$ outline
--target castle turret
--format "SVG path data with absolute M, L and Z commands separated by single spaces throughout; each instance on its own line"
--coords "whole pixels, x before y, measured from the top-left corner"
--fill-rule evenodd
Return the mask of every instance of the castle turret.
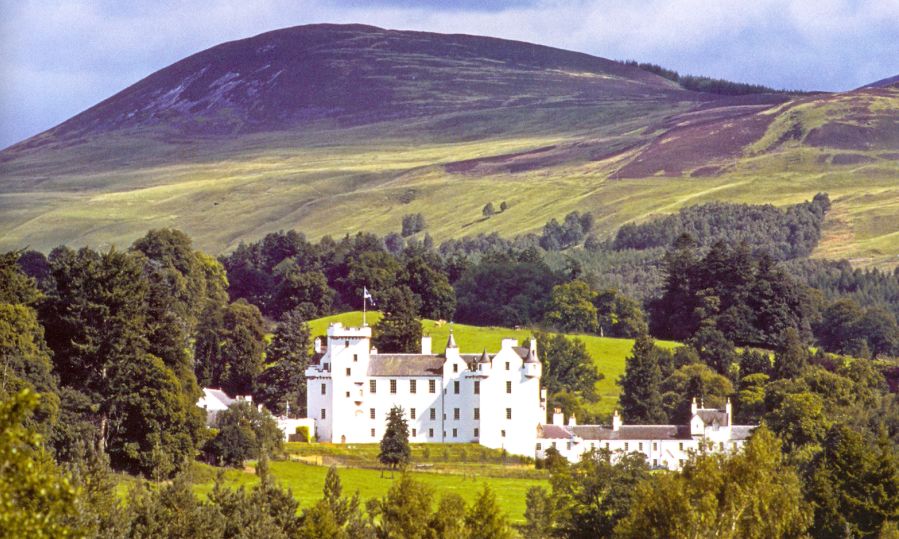
M 485 348 L 482 354 L 477 362 L 477 369 L 479 372 L 488 373 L 491 368 L 491 361 L 489 356 Z
M 529 351 L 528 355 L 522 366 L 525 376 L 531 378 L 536 377 L 540 377 L 542 373 L 542 367 L 541 363 L 538 359 L 536 353 L 535 348 L 532 347 Z

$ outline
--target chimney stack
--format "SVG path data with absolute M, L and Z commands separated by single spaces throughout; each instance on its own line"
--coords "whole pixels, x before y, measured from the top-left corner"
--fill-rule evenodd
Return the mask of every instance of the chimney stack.
M 314 340 L 314 352 L 317 353 L 321 353 L 322 349 L 322 343 L 321 338 L 317 337 Z
M 697 413 L 698 409 L 696 399 L 697 398 L 693 397 L 691 405 L 691 414 L 694 415 Z
M 426 355 L 432 355 L 432 340 L 430 336 L 422 336 L 421 341 L 421 354 Z
M 552 424 L 562 426 L 564 425 L 564 416 L 562 412 L 561 408 L 555 407 L 552 420 Z
M 733 425 L 732 424 L 732 407 L 731 402 L 729 397 L 728 396 L 726 403 L 725 409 L 727 426 Z
M 619 431 L 622 424 L 621 418 L 617 410 L 615 410 L 613 414 L 612 421 L 612 430 L 615 432 Z
M 574 414 L 573 414 L 569 416 L 568 425 L 569 426 L 575 426 L 577 425 L 576 418 Z

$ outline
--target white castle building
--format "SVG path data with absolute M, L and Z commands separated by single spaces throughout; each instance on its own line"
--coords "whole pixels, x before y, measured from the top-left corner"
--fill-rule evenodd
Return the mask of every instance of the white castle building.
M 535 455 L 541 459 L 551 446 L 569 460 L 575 463 L 585 453 L 594 449 L 608 449 L 614 456 L 634 452 L 643 454 L 650 467 L 677 470 L 682 468 L 690 453 L 703 451 L 724 452 L 736 451 L 742 447 L 755 427 L 751 425 L 732 425 L 732 405 L 728 399 L 724 410 L 706 408 L 698 406 L 694 397 L 691 408 L 691 419 L 689 425 L 624 425 L 617 411 L 613 413 L 612 426 L 588 425 L 577 425 L 574 418 L 569 418 L 569 424 L 564 426 L 563 415 L 558 408 L 554 412 L 552 424 L 540 425 Z
M 741 447 L 754 427 L 732 425 L 729 400 L 725 410 L 705 409 L 694 404 L 690 425 L 623 425 L 616 410 L 611 427 L 577 424 L 573 417 L 566 426 L 560 411 L 556 410 L 551 424 L 547 424 L 546 393 L 540 386 L 542 371 L 535 339 L 522 348 L 515 339 L 503 339 L 498 353 L 461 354 L 451 331 L 444 354 L 432 354 L 430 337 L 424 336 L 419 354 L 383 354 L 371 347 L 371 327 L 351 328 L 335 322 L 328 328 L 326 345 L 316 338 L 314 358 L 307 370 L 307 409 L 320 441 L 336 443 L 378 443 L 383 436 L 389 411 L 396 405 L 403 407 L 409 426 L 410 442 L 477 443 L 514 454 L 542 458 L 549 447 L 554 447 L 569 460 L 576 462 L 585 451 L 604 448 L 614 452 L 641 452 L 653 468 L 680 469 L 690 452 L 705 448 L 715 451 L 732 451 Z
M 516 339 L 503 339 L 499 353 L 461 354 L 451 332 L 444 355 L 432 354 L 430 336 L 423 337 L 420 354 L 381 354 L 371 347 L 371 327 L 350 328 L 336 322 L 328 328 L 326 347 L 317 340 L 315 358 L 307 371 L 307 411 L 316 421 L 316 431 L 320 441 L 347 443 L 377 443 L 385 432 L 387 414 L 397 404 L 404 409 L 409 426 L 410 442 L 471 442 L 533 458 L 539 424 L 546 418 L 545 397 L 540 388 L 541 364 L 537 357 L 536 342 L 532 339 L 527 347 L 519 347 Z

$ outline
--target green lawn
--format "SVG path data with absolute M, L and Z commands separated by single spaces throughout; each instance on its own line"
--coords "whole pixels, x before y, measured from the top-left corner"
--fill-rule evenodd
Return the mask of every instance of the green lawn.
M 624 339 L 601 337 L 590 335 L 572 335 L 582 340 L 604 378 L 595 385 L 601 400 L 586 407 L 594 414 L 610 414 L 615 408 L 620 391 L 616 381 L 624 372 L 625 358 L 629 355 L 634 343 L 633 339 Z M 502 338 L 514 338 L 520 341 L 528 339 L 535 332 L 530 329 L 517 329 L 498 327 L 483 327 L 460 324 L 453 324 L 455 338 L 462 353 L 480 353 L 485 347 L 489 353 L 498 352 Z M 314 320 L 309 324 L 313 335 L 325 335 L 329 323 L 340 322 L 348 326 L 359 326 L 362 322 L 362 311 L 356 311 L 334 315 Z M 440 353 L 444 351 L 449 332 L 450 324 L 428 320 L 422 320 L 424 333 L 432 336 L 434 352 Z M 374 325 L 380 318 L 380 312 L 370 312 L 367 316 L 368 325 Z M 675 348 L 679 343 L 668 341 L 657 341 L 658 345 L 665 348 Z
M 415 479 L 432 487 L 438 500 L 440 495 L 451 492 L 457 493 L 469 503 L 474 501 L 484 485 L 488 485 L 496 494 L 499 504 L 512 521 L 522 522 L 525 508 L 525 493 L 532 486 L 548 486 L 548 481 L 544 479 L 497 478 L 443 473 L 409 472 Z M 302 508 L 307 508 L 321 498 L 327 467 L 292 461 L 275 461 L 270 463 L 271 472 L 282 486 L 290 489 Z M 398 473 L 392 478 L 386 473 L 383 478 L 380 471 L 372 469 L 342 468 L 339 472 L 345 496 L 358 491 L 363 501 L 384 495 L 394 480 L 399 477 Z M 236 488 L 240 486 L 250 487 L 259 481 L 253 472 L 230 469 L 224 472 L 226 485 Z M 212 490 L 214 483 L 214 474 L 209 466 L 197 464 L 196 468 L 203 480 L 195 484 L 194 489 L 198 495 L 205 496 Z

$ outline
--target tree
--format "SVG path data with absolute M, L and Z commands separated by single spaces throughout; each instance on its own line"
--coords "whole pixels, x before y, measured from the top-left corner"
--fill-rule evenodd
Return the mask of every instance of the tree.
M 239 401 L 234 403 L 226 410 L 220 413 L 217 418 L 218 433 L 207 443 L 206 450 L 207 457 L 216 464 L 240 467 L 245 460 L 266 456 L 280 451 L 283 443 L 283 434 L 270 414 L 264 411 L 259 411 L 251 402 Z
M 483 257 L 477 265 L 469 267 L 455 284 L 457 298 L 456 321 L 480 325 L 500 325 L 504 326 L 529 325 L 542 321 L 553 286 L 559 283 L 559 277 L 541 260 L 514 260 L 498 257 Z
M 367 505 L 369 514 L 378 521 L 374 528 L 378 537 L 386 539 L 400 538 L 417 539 L 427 538 L 430 530 L 426 524 L 431 516 L 431 504 L 433 496 L 433 492 L 427 485 L 413 480 L 410 475 L 404 474 L 398 480 L 393 482 L 386 495 L 379 500 L 371 500 Z
M 622 393 L 619 399 L 624 418 L 628 423 L 641 424 L 652 424 L 665 423 L 667 418 L 662 406 L 661 383 L 661 371 L 659 365 L 659 352 L 655 346 L 653 340 L 647 335 L 642 335 L 636 339 L 631 355 L 626 359 L 625 372 L 618 381 L 618 385 L 622 388 Z
M 731 366 L 736 359 L 736 355 L 733 343 L 726 337 L 724 333 L 710 325 L 703 325 L 700 328 L 689 341 L 691 345 L 697 352 L 701 360 L 712 368 L 721 375 L 728 375 L 730 371 Z
M 492 202 L 488 202 L 484 207 L 483 206 L 482 213 L 486 219 L 492 216 L 496 213 L 493 205 Z
M 597 293 L 594 302 L 599 329 L 601 334 L 612 337 L 633 338 L 648 332 L 648 325 L 644 314 L 637 302 L 614 289 L 607 289 Z
M 279 316 L 290 310 L 299 310 L 308 318 L 313 318 L 324 315 L 330 312 L 335 293 L 329 286 L 326 276 L 320 271 L 304 271 L 296 263 L 291 261 L 285 269 L 280 266 L 275 270 L 279 272 L 280 281 L 274 293 L 268 313 L 272 315 Z
M 229 305 L 223 315 L 223 322 L 221 338 L 221 355 L 223 362 L 218 379 L 213 378 L 213 384 L 219 386 L 227 393 L 233 395 L 252 395 L 254 378 L 262 371 L 264 350 L 264 339 L 266 332 L 262 316 L 257 307 L 241 299 Z
M 553 287 L 549 309 L 545 316 L 545 323 L 563 332 L 577 332 L 592 333 L 597 331 L 597 310 L 593 303 L 596 294 L 587 283 L 581 280 L 576 280 Z
M 542 487 L 535 486 L 529 488 L 526 494 L 525 526 L 522 529 L 522 536 L 527 539 L 541 539 L 553 536 L 555 520 L 554 500 L 546 489 Z
M 800 375 L 807 364 L 809 354 L 807 346 L 803 344 L 800 339 L 799 332 L 794 328 L 788 328 L 785 332 L 782 339 L 782 343 L 774 359 L 774 363 L 772 371 L 772 375 L 774 379 L 789 379 Z
M 466 537 L 464 520 L 467 509 L 466 503 L 460 495 L 451 492 L 442 496 L 435 511 L 431 516 L 428 525 L 430 536 L 434 539 L 465 539 Z
M 699 363 L 687 365 L 676 370 L 661 383 L 663 409 L 666 413 L 668 420 L 676 424 L 684 424 L 690 421 L 691 414 L 691 402 L 695 398 L 707 407 L 723 408 L 728 397 L 734 392 L 733 387 L 729 379 L 719 374 L 704 364 Z
M 380 443 L 380 451 L 378 457 L 382 465 L 387 466 L 393 470 L 399 467 L 402 468 L 408 463 L 411 457 L 411 451 L 408 440 L 408 425 L 404 415 L 404 410 L 399 406 L 393 406 L 388 415 L 386 429 L 383 437 Z
M 873 358 L 880 356 L 899 353 L 899 326 L 897 326 L 896 318 L 891 312 L 880 306 L 876 306 L 866 309 L 864 314 L 858 322 L 858 334 L 864 337 Z
M 500 210 L 501 212 L 505 212 L 508 208 L 509 206 L 506 201 L 502 201 L 500 204 Z
M 440 269 L 440 262 L 434 255 L 418 254 L 411 254 L 405 259 L 403 276 L 401 280 L 416 296 L 420 304 L 420 315 L 434 320 L 451 320 L 456 308 L 456 294 L 447 277 Z
M 412 291 L 406 285 L 387 290 L 378 296 L 379 306 L 383 315 L 380 321 L 376 325 L 374 343 L 378 350 L 384 352 L 401 352 L 410 353 L 418 351 L 420 346 L 422 331 L 421 323 L 418 317 L 419 306 Z
M 303 314 L 298 309 L 285 313 L 275 329 L 274 335 L 266 350 L 266 359 L 270 364 L 255 380 L 254 400 L 263 405 L 275 414 L 284 414 L 288 405 L 298 417 L 304 417 L 306 408 L 306 391 L 305 370 L 308 365 L 312 345 L 309 327 Z
M 595 383 L 603 379 L 603 375 L 598 372 L 593 359 L 587 351 L 584 343 L 579 339 L 569 339 L 563 335 L 538 333 L 536 337 L 538 354 L 542 364 L 542 382 L 550 395 L 550 401 L 558 402 L 560 394 L 567 392 L 574 394 L 587 401 L 594 402 L 599 398 L 595 391 Z
M 407 214 L 402 217 L 402 231 L 401 233 L 402 237 L 407 237 L 412 235 L 425 229 L 426 227 L 424 216 L 420 213 L 414 214 Z
M 9 538 L 23 537 L 48 538 L 75 535 L 80 531 L 72 528 L 69 523 L 75 516 L 75 501 L 79 493 L 68 477 L 59 469 L 42 444 L 40 435 L 25 425 L 27 419 L 37 405 L 39 398 L 32 390 L 26 389 L 0 401 L 0 505 L 0 537 Z
M 506 516 L 497 502 L 495 495 L 487 484 L 467 512 L 464 519 L 469 539 L 507 539 L 513 536 Z

